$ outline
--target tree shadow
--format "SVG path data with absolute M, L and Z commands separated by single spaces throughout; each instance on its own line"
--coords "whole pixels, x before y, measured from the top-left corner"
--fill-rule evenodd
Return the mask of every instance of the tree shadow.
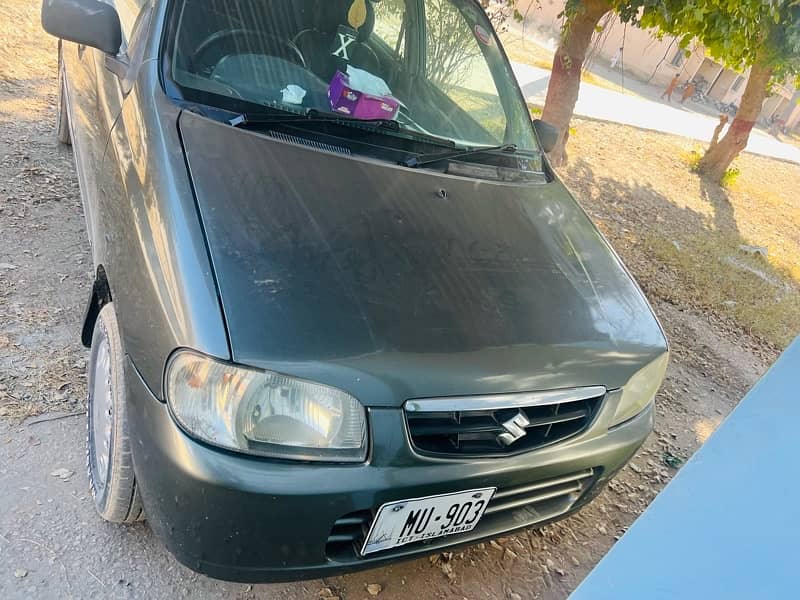
M 785 346 L 797 332 L 792 330 L 800 320 L 800 304 L 797 293 L 800 283 L 785 269 L 775 266 L 766 258 L 754 252 L 752 244 L 742 233 L 727 191 L 711 180 L 697 176 L 700 203 L 681 205 L 688 196 L 672 198 L 642 178 L 624 180 L 597 172 L 584 158 L 576 158 L 566 171 L 565 178 L 583 207 L 598 224 L 652 301 L 663 301 L 703 313 L 711 313 L 736 322 L 741 329 L 755 334 L 777 348 Z
M 701 188 L 701 199 L 705 201 L 713 207 L 714 211 L 714 220 L 713 218 L 714 229 L 718 232 L 726 234 L 734 234 L 741 237 L 735 218 L 734 211 L 727 192 L 715 182 L 705 177 L 699 176 Z M 743 244 L 746 241 L 742 239 Z
M 591 165 L 584 159 L 579 157 L 571 163 L 568 169 L 568 180 L 573 184 L 578 181 L 587 183 L 599 192 L 599 201 L 591 200 L 590 212 L 614 221 L 614 213 L 609 211 L 604 199 L 611 199 L 613 205 L 622 202 L 626 203 L 626 207 L 636 207 L 638 210 L 626 211 L 626 218 L 634 221 L 644 230 L 650 230 L 654 219 L 660 222 L 681 224 L 681 233 L 686 234 L 717 231 L 740 236 L 732 205 L 726 191 L 717 184 L 701 177 L 701 199 L 712 207 L 714 216 L 710 222 L 706 215 L 691 208 L 678 206 L 674 201 L 649 183 L 622 181 L 605 175 L 596 175 Z M 586 202 L 586 198 L 578 196 L 581 203 Z

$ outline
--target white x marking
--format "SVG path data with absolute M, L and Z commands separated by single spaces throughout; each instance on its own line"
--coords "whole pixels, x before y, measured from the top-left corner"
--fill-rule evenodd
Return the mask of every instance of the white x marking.
M 340 44 L 339 48 L 333 52 L 333 55 L 341 58 L 344 60 L 349 61 L 349 57 L 347 47 L 357 40 L 356 38 L 350 35 L 338 32 Z

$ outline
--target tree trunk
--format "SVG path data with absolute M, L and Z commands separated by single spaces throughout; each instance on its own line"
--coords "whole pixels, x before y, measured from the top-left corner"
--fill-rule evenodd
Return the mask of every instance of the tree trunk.
M 555 165 L 560 165 L 567 161 L 565 148 L 569 135 L 569 125 L 578 96 L 582 66 L 594 33 L 600 20 L 611 8 L 608 0 L 584 0 L 578 12 L 566 22 L 562 30 L 561 40 L 555 54 L 543 112 L 542 120 L 555 126 L 559 131 L 558 142 L 550 154 L 551 162 Z
M 715 128 L 708 150 L 710 151 L 712 149 L 717 145 L 719 141 L 719 137 L 723 129 L 729 120 L 728 116 L 722 113 L 719 118 L 719 124 Z
M 699 172 L 719 182 L 733 161 L 746 146 L 751 132 L 760 114 L 762 106 L 767 94 L 767 87 L 772 74 L 772 68 L 756 63 L 752 68 L 738 111 L 725 136 L 717 143 L 710 146 L 697 166 Z

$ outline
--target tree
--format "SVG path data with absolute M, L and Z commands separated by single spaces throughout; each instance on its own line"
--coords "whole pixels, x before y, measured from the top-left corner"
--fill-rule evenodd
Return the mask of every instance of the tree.
M 426 37 L 427 77 L 445 91 L 458 86 L 467 78 L 472 60 L 480 55 L 480 47 L 474 43 L 474 34 L 470 28 L 463 26 L 463 17 L 457 8 L 448 0 L 427 0 L 425 6 L 427 27 Z M 522 21 L 522 16 L 516 8 L 517 0 L 481 0 L 481 4 L 497 32 L 507 30 L 509 20 Z M 382 0 L 386 11 L 395 15 L 398 20 L 407 18 L 405 0 Z M 404 21 L 400 30 L 407 29 Z
M 745 147 L 769 90 L 771 82 L 782 81 L 800 74 L 800 0 L 695 0 L 689 3 L 682 0 L 668 0 L 655 3 L 650 0 L 637 0 L 642 9 L 641 25 L 656 27 L 663 33 L 679 36 L 681 47 L 686 48 L 691 40 L 696 38 L 704 45 L 709 54 L 729 67 L 740 70 L 750 67 L 750 74 L 739 109 L 725 136 L 706 151 L 698 166 L 701 173 L 719 181 L 737 156 Z
M 480 3 L 491 22 L 496 32 L 501 33 L 508 31 L 508 23 L 510 19 L 520 23 L 524 18 L 517 8 L 518 0 L 480 0 Z
M 561 39 L 555 54 L 541 119 L 559 129 L 558 142 L 550 154 L 551 162 L 558 166 L 567 161 L 565 148 L 569 135 L 569 126 L 578 96 L 582 68 L 587 50 L 601 18 L 613 8 L 610 0 L 568 0 L 563 13 L 565 19 L 561 34 Z
M 463 26 L 463 16 L 448 0 L 429 0 L 425 5 L 427 26 L 426 35 L 427 77 L 442 89 L 446 90 L 460 85 L 469 74 L 468 70 L 473 58 L 480 55 L 480 48 L 475 42 L 471 28 Z

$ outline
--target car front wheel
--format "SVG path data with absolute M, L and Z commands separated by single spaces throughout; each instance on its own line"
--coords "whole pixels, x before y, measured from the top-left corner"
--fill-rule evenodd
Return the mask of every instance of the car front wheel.
M 101 310 L 95 323 L 92 340 L 88 373 L 88 424 L 87 451 L 88 473 L 91 492 L 98 512 L 106 520 L 118 523 L 130 523 L 144 518 L 131 458 L 123 368 L 124 354 L 117 320 L 115 315 L 113 303 L 108 303 Z

